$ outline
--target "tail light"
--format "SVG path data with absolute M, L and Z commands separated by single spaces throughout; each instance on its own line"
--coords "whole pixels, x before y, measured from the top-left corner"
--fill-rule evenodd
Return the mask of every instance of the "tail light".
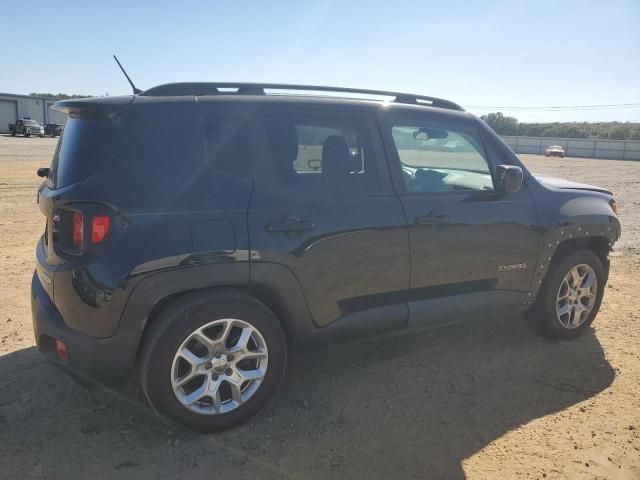
M 75 211 L 73 213 L 73 221 L 72 242 L 75 249 L 81 250 L 84 245 L 83 217 L 82 213 Z
M 69 353 L 65 343 L 61 341 L 56 339 L 55 342 L 55 348 L 56 354 L 59 359 L 64 362 L 67 362 L 69 358 Z
M 60 216 L 59 238 L 60 246 L 69 253 L 76 255 L 81 255 L 90 250 L 92 246 L 97 246 L 104 242 L 109 233 L 112 226 L 111 216 L 106 214 L 105 209 L 96 209 L 95 207 L 79 208 L 75 205 L 73 209 L 65 209 L 61 211 Z
M 96 244 L 102 242 L 106 236 L 109 230 L 110 224 L 110 217 L 106 216 L 94 216 L 91 221 L 91 239 L 92 243 Z

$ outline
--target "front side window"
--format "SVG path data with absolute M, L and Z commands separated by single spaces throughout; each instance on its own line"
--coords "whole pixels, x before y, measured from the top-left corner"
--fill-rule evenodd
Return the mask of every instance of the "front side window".
M 356 114 L 341 114 L 314 112 L 307 113 L 266 113 L 263 118 L 263 125 L 269 157 L 269 175 L 256 175 L 256 181 L 264 180 L 280 188 L 297 192 L 318 195 L 353 194 L 357 195 L 378 192 L 380 188 L 376 164 L 366 118 Z
M 477 132 L 473 128 L 465 126 L 419 125 L 409 122 L 391 123 L 391 134 L 401 165 L 403 179 L 408 192 L 425 192 L 490 191 L 494 189 L 490 168 Z

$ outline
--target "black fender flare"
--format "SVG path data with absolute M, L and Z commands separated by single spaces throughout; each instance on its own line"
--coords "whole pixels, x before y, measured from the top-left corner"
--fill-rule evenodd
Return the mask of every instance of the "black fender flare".
M 606 241 L 606 247 L 608 252 L 620 236 L 621 230 L 619 220 L 613 215 L 589 215 L 588 219 L 581 216 L 564 219 L 564 221 L 550 226 L 542 237 L 538 258 L 532 278 L 529 290 L 525 299 L 523 306 L 528 306 L 534 303 L 555 256 L 563 244 L 570 242 L 587 246 L 593 245 L 593 241 Z
M 121 354 L 127 357 L 127 363 L 132 366 L 135 361 L 145 329 L 156 312 L 169 301 L 180 295 L 197 290 L 219 287 L 239 286 L 249 284 L 249 262 L 241 262 L 215 263 L 150 272 L 137 282 L 127 301 L 121 316 L 114 339 L 119 339 L 118 344 L 122 345 Z

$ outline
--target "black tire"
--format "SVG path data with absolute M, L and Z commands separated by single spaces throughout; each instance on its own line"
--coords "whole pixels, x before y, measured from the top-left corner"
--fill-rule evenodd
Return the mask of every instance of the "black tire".
M 145 335 L 141 359 L 141 382 L 144 393 L 152 408 L 159 414 L 195 430 L 206 432 L 213 432 L 225 429 L 243 422 L 256 413 L 265 405 L 280 383 L 283 377 L 287 358 L 287 343 L 279 321 L 268 308 L 254 297 L 233 289 L 197 292 L 181 298 L 163 310 Z M 199 414 L 191 411 L 180 403 L 173 392 L 171 384 L 171 367 L 175 353 L 182 343 L 195 329 L 215 319 L 234 318 L 245 321 L 258 330 L 264 339 L 268 350 L 268 366 L 262 382 L 254 394 L 245 403 L 226 413 L 214 415 Z
M 27 138 L 31 136 L 32 135 L 28 132 L 24 132 L 24 137 L 28 137 Z
M 15 130 L 12 130 L 11 132 L 11 136 L 14 137 L 16 136 L 16 134 Z
M 549 337 L 559 339 L 571 339 L 579 336 L 588 329 L 598 313 L 602 300 L 607 279 L 607 275 L 600 259 L 595 253 L 589 250 L 581 250 L 557 260 L 552 261 L 549 272 L 543 283 L 535 304 L 525 315 L 532 328 Z M 559 320 L 556 311 L 556 301 L 559 289 L 566 274 L 574 267 L 581 264 L 585 264 L 591 267 L 595 273 L 598 285 L 594 305 L 584 322 L 576 328 L 567 328 Z

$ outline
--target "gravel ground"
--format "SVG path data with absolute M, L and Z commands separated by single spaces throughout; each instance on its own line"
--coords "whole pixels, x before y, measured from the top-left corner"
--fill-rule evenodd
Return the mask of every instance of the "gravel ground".
M 36 167 L 48 165 L 56 140 L 0 137 L 0 398 L 0 478 L 74 479 L 79 478 L 269 478 L 559 478 L 640 479 L 640 301 L 637 297 L 640 261 L 640 190 L 635 186 L 640 175 L 640 162 L 521 156 L 533 171 L 611 187 L 620 203 L 623 236 L 612 259 L 611 275 L 601 312 L 591 331 L 573 342 L 554 342 L 536 336 L 517 316 L 332 349 L 292 361 L 283 387 L 263 412 L 239 428 L 215 435 L 203 436 L 164 425 L 146 408 L 134 381 L 118 391 L 80 387 L 39 355 L 34 347 L 28 296 L 34 246 L 45 225 L 35 203 Z

